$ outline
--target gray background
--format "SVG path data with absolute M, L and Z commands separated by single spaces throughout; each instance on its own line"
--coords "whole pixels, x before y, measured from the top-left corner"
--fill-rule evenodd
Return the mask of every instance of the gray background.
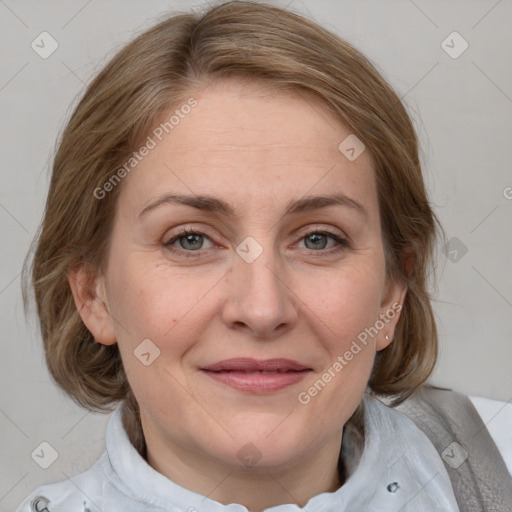
M 439 251 L 438 266 L 439 284 L 435 304 L 441 344 L 440 358 L 432 381 L 467 394 L 507 401 L 512 400 L 512 278 L 510 270 L 512 255 L 512 73 L 512 1 L 372 0 L 293 0 L 291 8 L 304 13 L 348 39 L 364 52 L 378 67 L 403 98 L 413 118 L 421 140 L 425 178 L 432 202 L 450 241 L 449 251 Z M 194 7 L 205 2 L 165 1 L 28 1 L 0 0 L 0 135 L 1 157 L 0 218 L 0 308 L 2 337 L 0 423 L 1 433 L 0 511 L 13 510 L 35 485 L 64 479 L 88 468 L 103 450 L 107 416 L 91 414 L 79 408 L 53 385 L 46 370 L 35 319 L 25 319 L 20 294 L 20 273 L 23 260 L 41 217 L 48 183 L 48 168 L 54 143 L 72 106 L 89 80 L 116 50 L 170 9 Z M 59 457 L 46 471 L 33 462 L 31 453 L 43 440 L 51 443 Z M 48 31 L 60 46 L 44 60 L 30 46 L 42 31 Z M 470 46 L 457 58 L 450 57 L 441 45 L 451 32 L 458 31 Z M 461 48 L 460 41 L 447 39 L 453 53 Z M 274 1 L 282 7 L 290 2 Z

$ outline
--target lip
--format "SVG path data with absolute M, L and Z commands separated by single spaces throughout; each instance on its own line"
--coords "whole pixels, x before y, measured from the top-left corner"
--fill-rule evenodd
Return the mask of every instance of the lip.
M 255 393 L 268 393 L 278 391 L 301 381 L 312 369 L 290 359 L 279 359 L 257 360 L 249 358 L 237 358 L 220 361 L 201 369 L 207 376 L 215 380 L 238 390 Z M 271 373 L 261 373 L 263 372 L 273 372 Z
M 308 370 L 309 368 L 293 360 L 281 358 L 262 360 L 258 360 L 251 358 L 233 358 L 224 360 L 218 362 L 203 368 L 203 370 L 218 371 L 236 371 L 243 372 L 266 371 L 280 371 L 284 372 L 289 371 L 295 371 Z

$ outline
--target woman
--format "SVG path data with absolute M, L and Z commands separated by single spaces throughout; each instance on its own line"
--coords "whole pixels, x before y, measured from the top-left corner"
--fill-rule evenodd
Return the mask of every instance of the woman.
M 437 334 L 427 287 L 439 223 L 429 204 L 422 177 L 414 128 L 398 97 L 370 63 L 349 44 L 311 22 L 282 9 L 252 2 L 230 2 L 209 9 L 202 15 L 174 15 L 150 29 L 122 49 L 91 83 L 68 123 L 56 155 L 44 219 L 31 269 L 48 367 L 55 381 L 79 404 L 91 410 L 114 410 L 106 435 L 107 451 L 90 470 L 70 480 L 37 488 L 18 510 L 157 511 L 361 510 L 406 511 L 510 510 L 512 483 L 493 441 L 465 396 L 424 386 L 436 362 Z M 469 451 L 478 455 L 454 464 L 473 439 L 457 426 L 469 423 L 484 433 Z

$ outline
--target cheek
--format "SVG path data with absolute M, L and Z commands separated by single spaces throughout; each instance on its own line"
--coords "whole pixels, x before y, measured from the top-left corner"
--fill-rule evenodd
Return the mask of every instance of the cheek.
M 319 291 L 318 287 L 302 293 L 301 298 L 309 310 L 317 316 L 316 324 L 320 325 L 325 332 L 322 338 L 328 341 L 330 350 L 342 350 L 365 329 L 373 325 L 378 318 L 382 289 L 381 275 L 375 270 L 371 271 L 362 267 L 345 269 L 335 274 L 331 272 Z
M 134 351 L 143 340 L 149 339 L 159 347 L 162 356 L 170 363 L 180 354 L 188 349 L 207 326 L 210 319 L 207 309 L 209 302 L 208 298 L 209 292 L 218 279 L 217 275 L 208 277 L 192 276 L 185 272 L 181 274 L 171 270 L 168 266 L 155 264 L 147 254 L 141 253 L 125 259 L 111 274 L 111 287 L 112 311 L 115 321 L 120 349 L 125 352 Z
M 324 428 L 328 423 L 333 432 L 346 421 L 356 408 L 367 385 L 375 357 L 375 339 L 367 335 L 365 330 L 374 325 L 377 320 L 382 290 L 379 273 L 358 266 L 333 275 L 322 288 L 322 293 L 311 293 L 302 299 L 309 307 L 304 309 L 304 314 L 309 316 L 308 324 L 316 326 L 314 336 L 323 346 L 322 369 L 306 384 L 301 389 L 297 399 L 304 409 L 303 414 L 311 418 L 323 418 L 322 423 Z
M 211 436 L 208 430 L 210 417 L 204 417 L 205 411 L 199 390 L 195 390 L 188 379 L 188 375 L 185 370 L 187 354 L 197 354 L 197 345 L 207 332 L 213 314 L 211 290 L 218 278 L 214 280 L 204 277 L 176 274 L 167 269 L 137 274 L 124 281 L 122 295 L 118 298 L 123 318 L 128 330 L 122 330 L 119 348 L 129 383 L 142 412 L 154 424 L 165 425 L 165 430 L 180 438 L 187 438 L 181 427 L 176 427 L 174 418 L 179 417 L 184 425 L 189 425 L 192 433 L 201 438 Z M 145 365 L 143 354 L 155 350 L 151 344 L 142 351 L 138 349 L 143 339 L 148 339 L 158 347 L 157 355 L 149 365 Z M 196 418 L 204 418 L 199 426 Z
M 178 275 L 161 266 L 150 265 L 142 256 L 119 266 L 111 276 L 111 284 L 113 291 L 113 309 L 118 337 L 118 345 L 129 382 L 139 404 L 164 403 L 173 403 L 177 407 L 180 402 L 185 384 L 180 366 L 184 355 L 192 348 L 208 325 L 207 301 L 201 302 L 212 285 L 207 279 L 191 279 L 189 275 Z

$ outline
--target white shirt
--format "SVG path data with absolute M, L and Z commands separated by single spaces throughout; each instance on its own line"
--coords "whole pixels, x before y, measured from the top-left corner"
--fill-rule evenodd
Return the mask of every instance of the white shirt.
M 290 503 L 267 508 L 265 512 L 399 512 L 459 512 L 450 480 L 440 456 L 426 435 L 405 415 L 386 406 L 374 398 L 365 394 L 365 447 L 357 467 L 338 491 L 321 493 L 311 498 L 304 508 Z M 105 451 L 90 469 L 68 480 L 40 486 L 33 491 L 18 508 L 16 512 L 179 512 L 249 512 L 245 506 L 238 504 L 225 505 L 180 486 L 152 468 L 131 444 L 122 423 L 120 405 L 112 414 L 107 426 Z

